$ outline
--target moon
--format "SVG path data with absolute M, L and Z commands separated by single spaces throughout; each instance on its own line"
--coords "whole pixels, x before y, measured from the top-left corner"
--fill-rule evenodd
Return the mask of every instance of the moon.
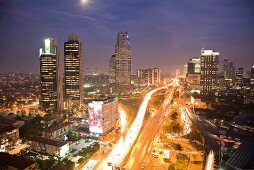
M 80 3 L 83 5 L 88 4 L 89 0 L 80 0 Z

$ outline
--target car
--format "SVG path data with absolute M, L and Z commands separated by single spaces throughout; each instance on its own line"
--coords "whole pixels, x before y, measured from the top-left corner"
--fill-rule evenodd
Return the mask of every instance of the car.
M 158 154 L 154 152 L 153 154 L 152 152 L 152 156 L 155 158 L 158 158 Z

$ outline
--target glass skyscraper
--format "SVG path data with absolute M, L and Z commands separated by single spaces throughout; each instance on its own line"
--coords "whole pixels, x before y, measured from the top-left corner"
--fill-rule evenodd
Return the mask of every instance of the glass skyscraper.
M 55 40 L 51 38 L 46 38 L 44 42 L 44 47 L 40 49 L 40 71 L 41 89 L 41 93 L 40 104 L 42 108 L 43 109 L 49 111 L 61 111 L 63 108 L 63 91 L 62 87 L 63 83 L 62 82 L 61 61 L 61 54 L 60 50 L 56 45 L 56 40 Z
M 79 41 L 77 35 L 71 34 L 73 35 L 69 35 L 68 41 L 64 43 L 64 58 L 65 84 L 64 89 L 65 99 L 67 103 L 68 106 L 70 107 L 74 105 L 80 105 L 83 101 L 84 97 L 83 80 L 83 46 L 82 42 Z

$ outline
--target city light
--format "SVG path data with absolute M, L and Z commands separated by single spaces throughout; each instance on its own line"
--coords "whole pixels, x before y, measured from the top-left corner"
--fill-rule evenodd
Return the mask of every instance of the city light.
M 128 130 L 127 134 L 125 137 L 121 137 L 117 144 L 114 147 L 109 155 L 101 164 L 99 168 L 99 169 L 104 170 L 109 170 L 113 168 L 109 166 L 108 167 L 108 163 L 111 163 L 118 166 L 125 157 L 126 156 L 137 137 L 140 130 L 142 126 L 148 103 L 152 95 L 153 94 L 158 91 L 167 87 L 160 87 L 149 92 L 145 97 L 140 107 L 136 117 L 131 126 Z

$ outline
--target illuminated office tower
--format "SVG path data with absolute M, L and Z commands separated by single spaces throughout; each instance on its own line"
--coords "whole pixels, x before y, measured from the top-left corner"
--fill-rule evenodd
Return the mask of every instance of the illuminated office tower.
M 242 86 L 243 82 L 243 74 L 244 70 L 243 72 L 243 67 L 240 67 L 236 69 L 235 74 L 235 86 Z
M 126 32 L 118 32 L 116 45 L 115 46 L 115 69 L 115 83 L 121 85 L 130 85 L 131 83 L 131 48 L 130 43 L 128 37 L 128 33 Z
M 64 58 L 65 86 L 64 92 L 66 101 L 68 106 L 70 107 L 74 105 L 80 105 L 83 101 L 84 96 L 83 83 L 83 49 L 82 42 L 79 41 L 77 35 L 71 34 L 73 35 L 69 35 L 68 41 L 64 43 Z
M 194 57 L 192 58 L 191 58 L 187 64 L 187 73 L 189 74 L 200 73 L 200 57 Z
M 41 106 L 44 110 L 51 111 L 61 111 L 63 108 L 63 93 L 62 84 L 63 86 L 62 80 L 61 59 L 61 54 L 60 50 L 56 45 L 56 40 L 55 40 L 51 38 L 47 38 L 44 43 L 44 47 L 40 49 L 40 69 L 41 91 L 41 97 L 40 102 Z
M 201 91 L 203 95 L 207 95 L 212 94 L 217 90 L 218 84 L 218 76 L 219 58 L 218 60 L 219 53 L 212 50 L 206 50 L 202 49 L 201 52 L 201 81 L 202 91 Z
M 115 83 L 115 78 L 116 80 L 115 75 L 115 66 L 116 68 L 115 61 L 115 55 L 112 55 L 109 62 L 110 63 L 109 66 L 109 83 Z

